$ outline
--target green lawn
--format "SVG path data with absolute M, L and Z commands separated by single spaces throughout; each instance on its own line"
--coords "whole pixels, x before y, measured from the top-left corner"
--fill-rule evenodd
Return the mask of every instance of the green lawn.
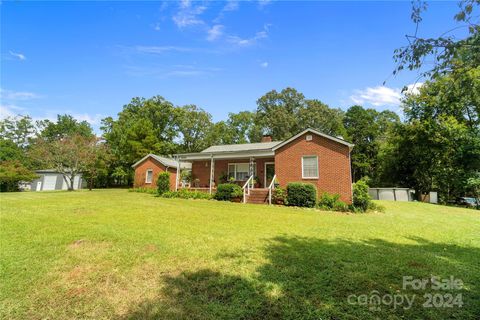
M 0 246 L 0 318 L 37 319 L 93 318 L 210 319 L 294 318 L 301 319 L 439 319 L 443 318 L 480 319 L 480 215 L 479 211 L 417 203 L 382 202 L 387 212 L 351 215 L 303 209 L 249 205 L 202 200 L 164 199 L 123 190 L 101 190 L 97 191 L 1 194 Z M 418 295 L 411 309 L 383 305 L 378 309 L 347 302 L 350 295 L 370 294 L 374 289 L 381 296 L 399 294 Z M 463 289 L 442 291 L 402 289 L 402 276 L 421 278 L 453 276 L 464 281 Z M 462 294 L 463 307 L 443 308 L 423 308 L 424 293 Z

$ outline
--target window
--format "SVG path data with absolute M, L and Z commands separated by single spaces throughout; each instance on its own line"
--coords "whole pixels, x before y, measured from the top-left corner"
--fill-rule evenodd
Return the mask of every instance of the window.
M 152 183 L 153 174 L 153 170 L 151 169 L 147 169 L 146 174 L 145 184 L 146 183 Z
M 307 179 L 317 179 L 318 177 L 318 157 L 316 156 L 303 156 L 302 159 L 302 178 Z
M 228 177 L 229 179 L 233 178 L 236 181 L 246 181 L 249 177 L 249 163 L 230 163 L 228 166 Z M 254 177 L 256 174 L 256 163 L 254 163 L 254 173 Z

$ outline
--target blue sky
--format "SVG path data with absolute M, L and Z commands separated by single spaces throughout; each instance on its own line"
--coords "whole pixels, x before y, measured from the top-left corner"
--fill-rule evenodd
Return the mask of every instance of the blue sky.
M 269 90 L 291 86 L 304 93 L 307 98 L 317 98 L 333 107 L 347 108 L 356 103 L 382 110 L 387 109 L 399 111 L 398 102 L 401 87 L 417 82 L 417 72 L 404 72 L 395 78 L 390 76 L 394 66 L 393 49 L 406 44 L 405 34 L 414 33 L 414 26 L 410 19 L 411 2 L 322 2 L 253 1 L 207 2 L 55 2 L 3 1 L 1 5 L 1 97 L 2 117 L 14 114 L 28 114 L 35 118 L 54 118 L 57 113 L 69 113 L 98 127 L 101 118 L 116 115 L 132 97 L 160 95 L 177 105 L 195 104 L 211 113 L 215 121 L 225 119 L 229 112 L 255 109 L 257 99 Z M 420 36 L 437 36 L 453 26 L 453 15 L 458 10 L 455 2 L 431 2 L 419 30 Z

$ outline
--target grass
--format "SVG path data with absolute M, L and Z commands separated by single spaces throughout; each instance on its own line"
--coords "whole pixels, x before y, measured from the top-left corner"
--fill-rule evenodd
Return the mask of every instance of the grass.
M 99 190 L 74 192 L 14 193 L 1 195 L 0 246 L 0 318 L 25 319 L 113 318 L 128 319 L 254 319 L 296 318 L 301 319 L 446 319 L 480 319 L 480 215 L 478 211 L 419 203 L 382 202 L 387 212 L 353 215 L 294 208 L 236 204 L 202 200 L 165 199 L 123 190 Z M 439 292 L 462 293 L 463 307 L 445 308 L 423 308 L 424 294 L 439 291 L 402 289 L 402 277 L 429 278 L 433 276 L 447 278 L 451 275 L 462 280 L 464 284 L 463 290 Z M 380 296 L 387 294 L 417 294 L 417 299 L 410 309 L 383 305 L 378 309 L 347 303 L 350 295 L 370 294 L 375 289 Z

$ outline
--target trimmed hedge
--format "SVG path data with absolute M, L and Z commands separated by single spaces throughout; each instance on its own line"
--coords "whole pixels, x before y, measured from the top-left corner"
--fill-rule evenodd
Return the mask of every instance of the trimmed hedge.
M 236 184 L 231 183 L 227 183 L 225 184 L 219 184 L 217 188 L 217 190 L 215 194 L 214 199 L 222 201 L 230 201 L 234 198 L 242 197 L 243 195 L 243 191 L 241 187 Z
M 296 183 L 287 183 L 287 199 L 288 205 L 292 206 L 307 207 L 315 207 L 316 203 L 316 189 L 313 184 L 305 183 L 300 183 L 294 182 Z
M 160 173 L 157 179 L 157 190 L 159 195 L 161 195 L 165 193 L 166 192 L 170 191 L 170 173 L 168 172 L 163 172 L 161 173 Z
M 192 191 L 184 189 L 181 189 L 177 191 L 169 191 L 162 194 L 161 197 L 166 198 L 173 198 L 192 199 L 212 199 L 212 195 L 208 193 L 196 191 Z

